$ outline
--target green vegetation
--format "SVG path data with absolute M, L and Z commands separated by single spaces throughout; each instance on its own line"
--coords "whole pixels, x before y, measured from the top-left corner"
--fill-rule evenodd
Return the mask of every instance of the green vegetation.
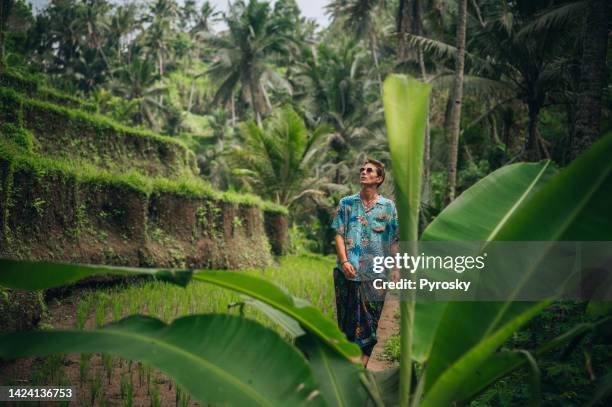
M 297 334 L 296 349 L 281 341 L 279 336 L 261 325 L 238 316 L 226 317 L 218 313 L 180 318 L 167 325 L 158 319 L 133 315 L 94 331 L 59 331 L 15 333 L 0 336 L 4 356 L 44 355 L 61 352 L 108 352 L 149 363 L 170 375 L 203 403 L 219 403 L 284 405 L 283 391 L 293 389 L 298 381 L 303 392 L 291 393 L 292 404 L 342 404 L 347 399 L 352 404 L 363 404 L 369 399 L 380 405 L 397 403 L 430 406 L 469 402 L 493 384 L 524 365 L 533 369 L 530 397 L 538 403 L 540 397 L 539 370 L 533 359 L 554 349 L 580 343 L 584 335 L 610 323 L 609 311 L 590 305 L 586 311 L 597 317 L 595 322 L 577 325 L 557 337 L 548 338 L 534 349 L 499 349 L 511 336 L 550 305 L 555 296 L 536 302 L 505 301 L 491 302 L 417 302 L 412 298 L 405 298 L 400 307 L 400 375 L 389 372 L 377 377 L 360 375 L 360 370 L 352 361 L 360 355 L 357 346 L 347 341 L 336 325 L 308 302 L 295 298 L 268 281 L 242 273 L 221 271 L 151 270 L 60 264 L 48 264 L 0 259 L 4 272 L 0 276 L 2 284 L 12 288 L 40 289 L 65 284 L 90 275 L 109 273 L 131 275 L 144 272 L 182 286 L 194 279 L 250 296 L 249 302 L 263 311 L 288 333 Z M 469 239 L 472 233 L 484 234 L 483 247 L 491 240 L 569 240 L 607 237 L 612 229 L 611 220 L 604 217 L 608 207 L 599 204 L 610 201 L 612 164 L 607 158 L 612 151 L 612 134 L 608 134 L 564 170 L 546 180 L 541 176 L 548 163 L 542 162 L 534 178 L 516 176 L 534 169 L 530 164 L 515 165 L 492 174 L 447 208 L 423 234 L 422 238 L 434 240 L 437 233 L 450 234 L 453 240 Z M 407 161 L 404 171 L 411 166 L 418 171 L 422 163 L 418 155 L 421 150 L 428 92 L 428 87 L 402 77 L 391 77 L 384 85 L 392 153 L 402 145 L 412 145 L 413 159 Z M 403 236 L 408 240 L 417 238 L 418 211 L 408 205 L 420 192 L 420 176 L 400 170 L 394 179 L 404 197 L 398 201 Z M 265 373 L 257 371 L 257 380 L 242 368 L 257 363 L 252 356 L 234 360 L 239 348 L 243 355 L 260 355 L 275 367 Z M 504 185 L 513 193 L 496 197 L 501 203 L 491 208 L 487 203 L 486 187 Z M 491 215 L 470 221 L 467 227 L 448 228 L 449 221 L 461 222 L 486 210 Z M 106 296 L 98 297 L 96 319 L 98 327 L 106 310 Z M 166 318 L 171 314 L 164 302 L 148 305 Z M 220 358 L 218 351 L 230 342 L 232 353 Z M 537 270 L 538 258 L 527 269 L 517 271 L 528 275 Z M 262 353 L 258 341 L 269 343 L 271 352 Z M 593 404 L 606 393 L 604 387 L 594 393 Z M 547 227 L 535 231 L 531 226 L 536 219 Z M 409 110 L 400 109 L 406 99 L 414 101 Z M 396 390 L 381 391 L 388 386 Z M 202 382 L 214 384 L 202 387 Z M 593 172 L 601 175 L 593 179 Z
M 542 403 L 552 405 L 575 404 L 582 405 L 587 404 L 598 386 L 598 382 L 592 378 L 606 371 L 607 365 L 612 353 L 612 346 L 606 342 L 605 326 L 587 333 L 585 338 L 579 343 L 572 344 L 564 349 L 554 349 L 539 355 L 537 361 L 542 377 Z M 585 303 L 555 302 L 551 307 L 544 310 L 523 328 L 515 333 L 504 342 L 500 351 L 508 352 L 518 349 L 534 349 L 582 324 L 597 322 L 599 317 L 585 313 Z M 529 403 L 533 396 L 523 384 L 530 381 L 531 369 L 524 367 L 497 382 L 474 400 L 471 406 L 508 405 L 520 405 Z M 386 343 L 381 357 L 391 362 L 393 366 L 399 366 L 400 352 L 399 346 L 400 340 L 399 335 L 393 335 Z
M 22 93 L 29 95 L 30 97 L 73 108 L 80 109 L 91 112 L 94 112 L 98 109 L 96 104 L 62 92 L 45 84 L 45 77 L 41 75 L 37 75 L 27 74 L 21 71 L 9 68 L 0 73 L 0 86 L 7 88 L 14 89 Z
M 107 130 L 118 133 L 123 133 L 135 136 L 148 138 L 163 143 L 175 144 L 180 146 L 186 148 L 184 144 L 178 140 L 173 138 L 165 137 L 145 129 L 136 129 L 128 127 L 112 120 L 105 116 L 55 104 L 53 103 L 27 97 L 9 88 L 0 88 L 0 99 L 3 103 L 5 108 L 18 106 L 22 109 L 34 108 L 59 114 L 67 120 L 98 130 Z
M 129 315 L 140 314 L 158 318 L 169 323 L 177 318 L 187 315 L 218 313 L 237 314 L 236 304 L 244 304 L 245 298 L 222 288 L 203 284 L 191 284 L 184 288 L 161 281 L 141 281 L 112 288 L 80 292 L 74 300 L 77 311 L 77 317 L 74 328 L 81 331 L 98 327 Z M 258 277 L 281 286 L 293 295 L 307 299 L 319 309 L 327 318 L 333 318 L 335 309 L 333 289 L 329 283 L 335 259 L 312 255 L 282 258 L 278 266 L 261 269 L 250 269 L 234 272 L 248 276 Z M 130 366 L 126 363 L 120 368 L 116 357 L 104 355 L 101 360 L 101 370 L 91 374 L 90 365 L 93 354 L 83 352 L 80 357 L 81 387 L 78 394 L 86 393 L 97 399 L 103 395 L 108 381 L 108 375 L 120 377 L 122 398 L 124 403 L 128 403 L 135 393 L 144 387 L 150 387 L 150 398 L 155 399 L 157 384 L 151 384 L 159 374 L 139 363 L 139 379 L 129 372 Z M 239 313 L 270 328 L 287 339 L 292 339 L 285 329 L 269 316 L 269 311 L 254 303 L 246 302 Z M 48 373 L 41 376 L 42 383 L 54 384 L 52 376 Z M 64 357 L 55 357 L 58 374 L 64 374 L 60 364 Z M 183 390 L 177 390 L 177 398 L 188 399 Z M 109 304 L 120 309 L 109 313 Z M 236 351 L 236 355 L 244 355 L 243 351 Z M 253 340 L 260 337 L 254 335 Z
M 166 193 L 172 193 L 183 196 L 206 198 L 232 203 L 254 205 L 271 212 L 287 213 L 286 207 L 264 200 L 255 195 L 234 192 L 230 191 L 224 192 L 216 190 L 208 183 L 200 178 L 171 179 L 160 177 L 149 177 L 132 170 L 121 174 L 102 169 L 89 163 L 78 160 L 58 160 L 30 153 L 28 146 L 33 143 L 31 134 L 26 130 L 7 123 L 1 133 L 9 136 L 5 139 L 0 140 L 0 158 L 9 161 L 13 171 L 23 170 L 35 174 L 39 177 L 49 174 L 57 174 L 68 179 L 73 179 L 84 184 L 111 185 L 122 188 L 127 188 L 138 192 L 145 196 L 150 196 L 153 192 Z
M 399 367 L 373 375 L 352 362 L 358 351 L 334 326 L 331 283 L 297 283 L 290 293 L 310 299 L 311 306 L 265 281 L 275 270 L 236 272 L 207 271 L 193 275 L 185 266 L 214 245 L 208 263 L 229 267 L 231 260 L 269 259 L 267 242 L 249 233 L 253 225 L 242 204 L 264 209 L 264 225 L 275 254 L 284 253 L 289 229 L 291 251 L 334 253 L 334 231 L 329 227 L 339 198 L 357 190 L 359 166 L 368 155 L 385 162 L 388 179 L 378 191 L 398 203 L 402 241 L 481 241 L 483 251 L 491 241 L 612 240 L 610 219 L 611 195 L 612 115 L 610 26 L 612 6 L 609 0 L 390 0 L 333 0 L 327 5 L 328 27 L 304 17 L 296 0 L 234 0 L 226 12 L 219 12 L 207 1 L 150 0 L 145 3 L 66 0 L 46 2 L 36 14 L 25 0 L 5 0 L 0 5 L 0 146 L 2 250 L 13 258 L 79 261 L 79 255 L 97 263 L 154 265 L 157 260 L 182 270 L 124 269 L 2 260 L 1 285 L 31 290 L 55 287 L 98 273 L 151 274 L 179 286 L 198 279 L 186 288 L 150 281 L 126 287 L 86 292 L 74 308 L 74 331 L 55 330 L 0 335 L 5 355 L 44 355 L 29 372 L 31 382 L 64 381 L 61 353 L 80 352 L 79 373 L 86 404 L 108 405 L 109 382 L 115 383 L 125 405 L 190 405 L 190 396 L 207 404 L 434 406 L 527 404 L 610 404 L 609 305 L 558 303 L 555 296 L 539 302 L 459 303 L 424 303 L 403 297 L 398 336 L 388 343 L 387 354 Z M 15 290 L 0 287 L 0 308 L 13 312 L 26 302 Z M 148 203 L 159 204 L 159 224 L 124 225 L 139 217 Z M 89 214 L 76 185 L 102 199 Z M 241 251 L 223 241 L 231 229 L 248 248 Z M 62 244 L 82 236 L 85 246 L 69 254 Z M 287 260 L 281 269 L 301 269 L 308 257 Z M 58 191 L 75 213 L 53 206 Z M 178 218 L 182 210 L 196 216 L 192 226 Z M 119 233 L 95 228 L 116 221 Z M 19 239 L 48 241 L 35 249 Z M 329 268 L 320 258 L 313 258 L 312 269 Z M 167 382 L 153 367 L 171 375 L 177 383 Z M 36 291 L 30 304 L 40 304 L 44 293 Z M 256 370 L 265 358 L 272 373 Z M 15 319 L 9 329 L 25 327 Z M 138 209 L 127 217 L 129 203 Z M 166 385 L 175 389 L 169 400 Z

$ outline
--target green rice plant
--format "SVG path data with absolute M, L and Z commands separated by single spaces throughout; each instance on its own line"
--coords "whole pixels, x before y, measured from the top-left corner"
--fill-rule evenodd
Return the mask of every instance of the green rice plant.
M 96 327 L 101 327 L 105 324 L 106 316 L 106 310 L 107 296 L 105 295 L 100 295 L 99 297 L 98 295 L 98 300 L 96 306 L 95 317 L 95 321 Z
M 160 407 L 161 404 L 160 399 L 160 393 L 159 384 L 155 383 L 152 387 L 150 400 L 151 402 L 151 407 Z
M 147 395 L 150 395 L 151 385 L 151 370 L 150 366 L 146 365 L 145 366 L 146 381 L 147 387 Z
M 132 407 L 134 402 L 134 394 L 133 385 L 130 377 L 130 382 L 128 388 L 127 386 L 127 391 L 125 399 L 123 405 L 125 407 Z
M 139 313 L 139 299 L 132 296 L 127 296 L 126 298 L 129 305 L 129 314 L 134 315 Z
M 84 329 L 90 310 L 90 302 L 82 297 L 77 306 L 76 317 L 76 322 L 75 324 L 77 329 Z
M 102 361 L 108 382 L 108 384 L 111 384 L 111 380 L 113 371 L 113 360 L 114 360 L 113 356 L 105 353 L 103 353 L 102 356 Z
M 176 396 L 175 394 L 176 407 L 188 407 L 190 403 L 190 398 L 189 393 L 184 390 L 181 386 L 177 385 L 176 386 Z
M 138 373 L 139 383 L 139 387 L 140 389 L 143 385 L 144 376 L 145 372 L 144 364 L 142 362 L 138 362 Z
M 31 376 L 31 381 L 33 385 L 49 385 L 58 384 L 65 377 L 65 373 L 63 370 L 64 354 L 53 354 L 42 358 L 38 362 L 33 365 Z
M 90 398 L 91 406 L 94 406 L 95 400 L 101 396 L 102 388 L 102 376 L 100 372 L 101 371 L 96 371 L 94 375 L 90 389 Z
M 83 387 L 84 383 L 86 382 L 88 378 L 88 374 L 90 366 L 91 354 L 87 353 L 81 353 L 80 355 L 79 368 L 79 373 L 80 387 Z
M 130 381 L 127 374 L 123 373 L 122 372 L 120 379 L 120 396 L 122 400 L 125 399 L 128 391 L 128 388 Z
M 112 301 L 112 317 L 113 321 L 118 321 L 122 316 L 122 306 L 123 306 L 122 302 L 118 301 Z

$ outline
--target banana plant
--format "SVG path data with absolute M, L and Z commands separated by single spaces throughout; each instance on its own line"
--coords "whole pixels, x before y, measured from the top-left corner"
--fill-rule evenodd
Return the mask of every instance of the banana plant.
M 279 311 L 265 313 L 273 318 L 282 318 L 282 323 L 296 339 L 295 346 L 285 342 L 274 331 L 239 316 L 213 315 L 183 317 L 168 325 L 150 317 L 133 316 L 94 331 L 55 331 L 8 333 L 0 334 L 0 358 L 76 352 L 104 352 L 145 361 L 171 376 L 203 403 L 233 405 L 315 405 L 344 406 L 369 405 L 436 406 L 467 402 L 503 376 L 522 366 L 534 366 L 534 356 L 566 344 L 595 328 L 595 324 L 583 324 L 530 352 L 497 352 L 498 347 L 514 332 L 543 310 L 555 298 L 533 303 L 512 301 L 484 303 L 457 302 L 427 303 L 405 298 L 401 307 L 401 368 L 373 374 L 364 370 L 358 361 L 359 348 L 346 340 L 335 324 L 309 303 L 293 297 L 268 281 L 234 272 L 202 270 L 158 270 L 20 261 L 0 259 L 0 286 L 22 289 L 44 289 L 70 283 L 92 275 L 145 273 L 181 285 L 196 281 L 217 285 L 250 296 L 250 303 Z M 565 169 L 558 172 L 550 162 L 511 165 L 494 172 L 466 191 L 439 215 L 420 237 L 424 240 L 454 241 L 535 240 L 612 240 L 612 220 L 608 214 L 612 199 L 612 134 L 608 134 Z M 424 126 L 429 94 L 428 86 L 402 76 L 390 76 L 384 83 L 384 104 L 393 165 L 402 240 L 416 241 Z M 422 367 L 417 374 L 411 367 L 417 361 Z
M 457 241 L 513 241 L 612 240 L 612 219 L 606 213 L 612 205 L 612 163 L 608 158 L 612 152 L 612 134 L 609 134 L 560 173 L 547 161 L 535 164 L 522 163 L 502 168 L 481 180 L 441 213 L 423 233 L 422 240 Z M 511 297 L 505 302 L 465 302 L 443 303 L 410 301 L 401 307 L 399 399 L 401 405 L 439 406 L 468 401 L 501 376 L 531 360 L 529 356 L 498 354 L 494 351 L 514 332 L 544 309 L 554 298 L 534 303 L 512 301 Z M 403 82 L 403 89 L 417 89 L 401 98 L 388 91 L 384 96 L 389 142 L 394 160 L 394 178 L 399 195 L 397 201 L 403 240 L 412 242 L 416 234 L 415 214 L 418 210 L 421 168 L 420 151 L 424 130 L 410 120 L 426 121 L 425 113 L 413 114 L 406 112 L 416 110 L 414 96 L 419 94 L 426 99 L 425 85 L 403 78 L 394 80 Z M 410 365 L 414 359 L 423 365 L 415 391 L 410 391 Z M 561 345 L 582 330 L 577 330 L 548 344 Z M 397 149 L 401 146 L 407 147 L 399 150 L 405 154 L 407 150 L 419 156 L 408 161 Z

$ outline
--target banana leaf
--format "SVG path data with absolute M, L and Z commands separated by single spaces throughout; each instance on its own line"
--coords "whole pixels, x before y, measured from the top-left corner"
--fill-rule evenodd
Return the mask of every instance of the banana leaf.
M 609 158 L 612 154 L 612 134 L 609 134 L 558 174 L 522 205 L 495 234 L 495 240 L 510 241 L 602 240 L 612 240 L 612 219 L 609 215 L 609 209 L 612 205 L 612 162 Z M 515 302 L 510 299 L 505 302 L 483 303 L 450 303 L 446 308 L 437 329 L 427 366 L 426 392 L 422 404 L 426 406 L 448 405 L 457 400 L 457 395 L 466 379 L 482 366 L 509 335 L 529 320 L 550 303 L 551 299 L 536 302 Z M 531 268 L 536 269 L 537 263 Z
M 144 361 L 170 376 L 203 404 L 246 406 L 325 406 L 310 369 L 302 354 L 273 331 L 245 318 L 229 315 L 212 314 L 190 316 L 177 319 L 169 325 L 154 318 L 142 316 L 131 316 L 101 329 L 89 331 L 41 331 L 0 334 L 0 357 L 7 359 L 16 357 L 41 356 L 57 353 L 81 353 L 101 352 L 114 354 L 124 358 Z

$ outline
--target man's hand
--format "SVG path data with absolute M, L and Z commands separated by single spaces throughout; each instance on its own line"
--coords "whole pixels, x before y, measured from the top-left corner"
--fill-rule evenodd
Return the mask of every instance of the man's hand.
M 347 256 L 344 239 L 340 234 L 336 234 L 335 238 L 335 242 L 336 250 L 338 255 L 338 259 L 347 259 Z M 346 278 L 356 278 L 356 272 L 354 268 L 351 263 L 347 261 L 342 261 L 341 266 L 342 270 Z
M 342 266 L 343 271 L 346 278 L 355 278 L 356 276 L 356 272 L 352 264 L 348 261 L 347 261 L 343 263 Z

